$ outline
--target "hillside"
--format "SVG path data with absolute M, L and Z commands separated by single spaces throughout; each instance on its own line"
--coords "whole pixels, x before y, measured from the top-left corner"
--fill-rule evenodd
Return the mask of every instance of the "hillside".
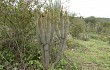
M 72 49 L 66 50 L 65 54 L 68 58 L 70 60 L 70 64 L 72 61 L 74 64 L 74 68 L 75 66 L 74 70 L 110 70 L 110 44 L 109 46 L 108 42 L 105 42 L 101 40 L 91 39 L 89 41 L 75 40 L 74 40 L 77 44 L 74 48 L 73 46 L 73 51 Z

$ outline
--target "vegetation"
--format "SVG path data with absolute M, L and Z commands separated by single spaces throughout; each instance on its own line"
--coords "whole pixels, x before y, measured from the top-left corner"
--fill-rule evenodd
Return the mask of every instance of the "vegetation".
M 74 70 L 108 70 L 110 69 L 110 65 L 109 61 L 110 55 L 109 56 L 110 47 L 108 43 L 100 40 L 91 39 L 88 41 L 75 40 L 75 43 L 76 41 L 78 45 L 76 45 L 73 49 L 75 50 L 70 50 L 72 49 L 65 51 L 65 55 L 72 61 L 69 62 L 74 62 L 75 66 L 75 68 L 78 68 Z
M 41 2 L 37 0 L 36 1 L 30 0 L 27 1 L 23 0 L 1 0 L 0 3 L 0 70 L 110 70 L 110 61 L 109 63 L 110 57 L 110 53 L 109 55 L 110 49 L 110 19 L 108 18 L 97 18 L 93 16 L 87 17 L 88 18 L 79 17 L 75 17 L 75 14 L 71 14 L 62 6 L 62 2 L 59 0 L 54 1 L 50 0 L 44 1 L 46 2 Z

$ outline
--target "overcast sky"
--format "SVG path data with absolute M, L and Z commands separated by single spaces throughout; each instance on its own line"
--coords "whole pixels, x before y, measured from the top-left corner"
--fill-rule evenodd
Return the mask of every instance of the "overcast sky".
M 78 14 L 79 15 L 86 17 L 90 16 L 101 17 L 105 17 L 110 18 L 110 0 L 70 0 L 69 5 L 69 10 L 72 12 L 74 12 Z

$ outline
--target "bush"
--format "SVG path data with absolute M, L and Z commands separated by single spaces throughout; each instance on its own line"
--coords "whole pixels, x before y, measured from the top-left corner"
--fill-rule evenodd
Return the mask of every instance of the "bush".
M 72 49 L 76 47 L 80 47 L 84 46 L 80 44 L 81 43 L 76 40 L 78 38 L 74 37 L 74 38 L 70 36 L 72 35 L 68 35 L 67 38 L 67 42 L 66 40 L 67 46 L 67 48 Z
M 84 45 L 82 45 L 79 41 L 75 39 L 75 40 L 72 41 L 71 46 L 67 47 L 70 49 L 73 49 L 81 47 L 84 47 Z
M 82 47 L 84 46 L 77 41 L 74 41 L 73 46 L 74 47 Z
M 58 64 L 57 67 L 58 70 L 64 70 L 67 63 L 67 61 L 66 60 L 62 58 Z
M 94 39 L 98 39 L 99 37 L 99 35 L 97 34 L 89 34 L 90 38 Z
M 98 40 L 107 41 L 108 41 L 108 37 L 107 37 L 103 35 L 93 34 L 89 34 L 90 38 Z
M 110 36 L 106 37 L 108 38 L 108 42 L 110 46 Z
M 78 18 L 76 18 L 76 20 L 75 18 L 73 22 L 71 22 L 70 27 L 70 33 L 72 36 L 73 37 L 77 37 L 80 32 L 81 34 L 84 30 L 84 26 L 85 22 L 82 20 Z
M 76 63 L 72 60 L 68 59 L 70 58 L 64 57 L 66 58 L 63 57 L 59 62 L 57 66 L 56 70 L 79 70 L 76 68 L 78 68 Z
M 67 37 L 67 42 L 66 40 L 67 46 L 68 48 L 72 47 L 74 41 L 72 36 L 69 34 Z
M 89 38 L 88 34 L 84 33 L 80 33 L 78 36 L 78 39 L 86 41 L 90 40 L 89 39 Z

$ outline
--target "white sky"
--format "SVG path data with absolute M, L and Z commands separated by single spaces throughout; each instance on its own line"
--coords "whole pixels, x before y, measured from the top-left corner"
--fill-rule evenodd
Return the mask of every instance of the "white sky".
M 105 17 L 110 18 L 110 0 L 70 0 L 69 5 L 70 7 L 69 8 L 70 12 L 74 12 L 79 15 L 86 17 L 90 16 L 101 17 Z

